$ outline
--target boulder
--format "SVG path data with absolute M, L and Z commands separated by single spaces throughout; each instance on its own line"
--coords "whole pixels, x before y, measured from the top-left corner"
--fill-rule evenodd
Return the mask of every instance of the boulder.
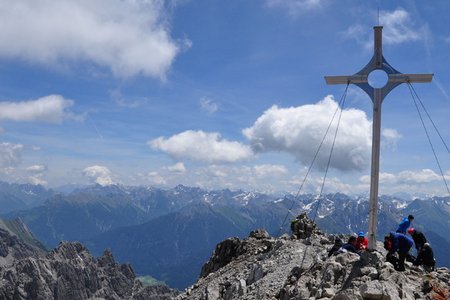
M 264 277 L 264 271 L 262 266 L 258 263 L 255 263 L 251 266 L 249 274 L 246 280 L 246 285 L 250 285 L 257 281 L 263 277 Z
M 257 239 L 265 239 L 270 238 L 270 234 L 264 229 L 258 229 L 250 232 L 249 237 L 251 237 Z
M 304 239 L 308 238 L 314 233 L 319 233 L 320 231 L 316 228 L 316 224 L 308 217 L 306 213 L 302 213 L 293 220 L 291 222 L 291 230 L 293 235 L 298 239 Z
M 374 280 L 363 284 L 360 286 L 359 291 L 361 295 L 364 300 L 391 300 L 391 298 L 389 294 L 387 294 L 385 289 L 383 285 L 378 280 Z

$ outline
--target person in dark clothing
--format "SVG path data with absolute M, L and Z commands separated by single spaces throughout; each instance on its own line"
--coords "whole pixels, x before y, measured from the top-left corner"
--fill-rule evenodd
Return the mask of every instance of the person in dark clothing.
M 425 243 L 418 254 L 418 258 L 414 261 L 414 265 L 418 266 L 419 265 L 423 265 L 427 271 L 433 271 L 435 267 L 435 261 L 433 251 L 429 243 Z
M 409 254 L 409 251 L 413 244 L 413 240 L 404 234 L 400 233 L 392 232 L 390 234 L 391 245 L 389 250 L 389 254 L 393 254 L 393 253 L 397 252 L 399 256 L 398 261 L 398 271 L 405 271 L 405 267 L 404 263 L 406 258 Z
M 384 238 L 384 248 L 389 251 L 388 252 L 386 256 L 386 261 L 392 264 L 393 265 L 395 270 L 399 269 L 398 268 L 398 258 L 395 252 L 391 252 L 392 246 L 392 240 L 389 234 Z
M 406 234 L 407 229 L 410 227 L 412 220 L 414 220 L 414 217 L 411 215 L 407 216 L 409 217 L 405 217 L 399 225 L 396 231 L 398 233 Z
M 355 253 L 359 255 L 358 251 L 356 249 L 357 238 L 355 236 L 351 236 L 348 240 L 348 242 L 341 247 L 338 252 L 340 251 L 343 252 L 351 252 Z
M 427 240 L 423 233 L 413 228 L 409 228 L 407 232 L 410 234 L 414 242 L 416 250 L 418 255 L 426 242 L 427 244 Z
M 342 246 L 343 244 L 341 239 L 337 237 L 335 240 L 333 247 L 331 248 L 328 254 L 328 257 L 330 257 L 338 252 L 338 251 Z

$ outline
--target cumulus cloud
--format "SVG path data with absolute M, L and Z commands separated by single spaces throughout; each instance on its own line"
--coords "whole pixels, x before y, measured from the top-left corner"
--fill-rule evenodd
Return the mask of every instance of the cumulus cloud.
M 174 173 L 183 174 L 186 172 L 186 169 L 183 163 L 181 162 L 179 162 L 171 166 L 169 166 L 168 165 L 167 170 Z
M 6 142 L 2 142 L 1 144 L 0 142 L 0 167 L 3 168 L 15 167 L 16 166 L 21 162 L 21 159 L 22 153 L 24 149 L 24 145 L 20 144 L 14 144 Z
M 71 100 L 66 99 L 59 95 L 51 95 L 43 97 L 34 100 L 15 102 L 0 102 L 0 120 L 23 121 L 27 121 L 29 122 L 34 121 L 58 123 L 67 118 L 78 119 L 81 117 L 73 114 L 68 111 L 68 108 L 72 106 L 74 102 Z
M 214 132 L 210 133 L 202 131 L 196 131 L 188 130 L 168 138 L 162 137 L 157 138 L 148 142 L 148 144 L 152 149 L 162 151 L 177 159 L 186 159 L 198 161 L 213 162 L 235 162 L 241 160 L 248 159 L 253 156 L 253 152 L 249 147 L 238 142 L 222 139 L 219 133 Z
M 319 144 L 334 113 L 339 108 L 337 103 L 332 96 L 328 96 L 316 104 L 305 105 L 297 107 L 283 108 L 273 106 L 262 114 L 250 128 L 244 129 L 243 133 L 249 140 L 255 152 L 284 151 L 293 155 L 305 165 L 309 165 Z M 363 111 L 355 109 L 347 109 L 342 112 L 342 117 L 331 164 L 334 168 L 345 171 L 352 170 L 362 170 L 368 166 L 371 142 L 371 123 Z M 317 158 L 317 165 L 322 168 L 326 166 L 332 142 L 332 134 L 335 130 L 337 123 L 336 119 L 331 127 L 329 137 L 325 140 L 324 145 Z
M 203 99 L 200 99 L 200 108 L 209 114 L 213 114 L 218 111 L 219 107 L 217 103 L 216 103 L 210 99 L 206 98 L 201 98 Z
M 382 138 L 383 138 L 382 143 L 385 147 L 390 148 L 394 150 L 396 149 L 397 142 L 402 136 L 397 130 L 388 128 L 386 128 L 382 130 L 381 134 Z
M 86 168 L 82 171 L 83 175 L 89 178 L 91 181 L 103 186 L 110 185 L 114 184 L 112 177 L 112 173 L 108 168 L 104 166 L 95 165 Z
M 325 0 L 266 0 L 266 4 L 268 7 L 279 8 L 285 9 L 291 16 L 296 16 L 302 13 L 316 9 L 320 8 L 324 4 Z
M 173 40 L 170 35 L 168 20 L 166 14 L 165 1 L 153 0 L 131 0 L 57 1 L 48 0 L 32 1 L 16 1 L 0 0 L 0 18 L 2 22 L 0 29 L 0 57 L 9 58 L 18 58 L 35 63 L 61 65 L 69 63 L 90 62 L 109 69 L 117 76 L 126 77 L 141 74 L 159 78 L 163 78 L 183 45 Z

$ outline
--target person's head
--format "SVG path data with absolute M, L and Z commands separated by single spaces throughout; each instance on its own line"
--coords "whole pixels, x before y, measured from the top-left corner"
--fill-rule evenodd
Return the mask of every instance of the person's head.
M 358 233 L 358 239 L 364 239 L 365 236 L 364 231 L 363 233 L 362 231 Z
M 413 215 L 409 215 L 408 218 L 409 221 L 415 220 L 414 219 Z
M 342 240 L 338 237 L 336 237 L 334 243 L 336 245 L 342 245 Z
M 414 228 L 408 228 L 407 232 L 411 235 L 414 234 L 415 230 Z
M 356 245 L 357 238 L 354 236 L 350 236 L 348 240 L 348 244 Z

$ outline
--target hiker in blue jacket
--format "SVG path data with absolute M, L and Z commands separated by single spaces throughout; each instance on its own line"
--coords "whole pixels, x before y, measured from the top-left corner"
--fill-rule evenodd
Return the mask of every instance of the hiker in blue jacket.
M 399 257 L 398 264 L 398 271 L 405 271 L 405 266 L 404 264 L 405 260 L 409 253 L 409 251 L 413 245 L 414 244 L 413 240 L 404 234 L 395 232 L 391 232 L 390 235 L 391 245 L 389 250 L 389 254 L 394 254 L 392 253 L 398 252 Z
M 410 216 L 404 218 L 401 223 L 400 223 L 396 232 L 399 233 L 406 234 L 407 230 L 410 226 L 411 225 L 411 221 L 415 219 L 414 218 L 412 215 L 408 215 Z

